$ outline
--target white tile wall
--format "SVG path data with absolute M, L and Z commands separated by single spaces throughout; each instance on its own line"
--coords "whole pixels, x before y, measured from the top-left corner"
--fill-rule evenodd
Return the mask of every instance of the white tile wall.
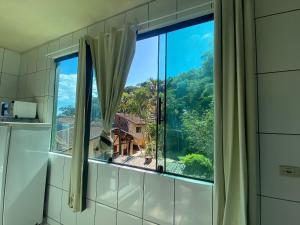
M 153 173 L 145 172 L 143 170 L 131 169 L 98 162 L 90 161 L 89 165 L 89 169 L 92 174 L 98 170 L 98 176 L 90 175 L 95 182 L 89 182 L 89 190 L 94 188 L 97 192 L 96 200 L 87 200 L 88 209 L 81 213 L 74 213 L 67 207 L 68 195 L 67 183 L 69 182 L 69 172 L 70 158 L 62 155 L 51 153 L 51 161 L 55 166 L 49 165 L 49 172 L 50 170 L 47 192 L 46 215 L 51 219 L 64 225 L 74 224 L 75 225 L 143 225 L 171 225 L 180 224 L 189 225 L 199 221 L 204 225 L 211 225 L 212 209 L 212 185 L 207 183 L 192 181 L 187 179 L 179 180 L 176 179 L 176 188 L 174 191 L 175 182 L 174 178 L 168 177 Z M 50 176 L 57 176 L 58 168 L 64 168 L 61 172 L 63 174 L 63 189 L 55 187 L 60 179 L 52 178 Z M 175 224 L 173 215 L 178 213 Z M 198 209 L 195 214 L 191 208 Z
M 161 1 L 154 1 L 149 4 L 149 20 L 157 19 L 162 17 L 173 13 L 176 12 L 177 3 L 176 0 L 165 0 Z M 168 16 L 167 18 L 161 19 L 158 21 L 150 22 L 149 27 L 150 25 L 150 27 L 159 25 L 165 23 L 169 23 L 175 20 L 176 18 L 175 14 L 174 16 Z
M 104 32 L 104 22 L 101 22 L 94 24 L 90 26 L 86 29 L 88 29 L 87 33 L 89 33 L 87 34 L 93 37 L 96 37 L 97 36 L 99 32 Z
M 36 72 L 37 68 L 37 63 L 36 65 L 37 59 L 37 49 L 35 49 L 37 48 L 33 49 L 28 52 L 27 67 L 27 73 L 32 73 Z
M 109 32 L 111 27 L 117 28 L 117 29 L 121 27 L 122 27 L 126 20 L 126 14 L 124 13 L 117 15 L 110 18 L 106 20 L 105 21 L 105 32 Z
M 73 33 L 66 35 L 60 38 L 60 49 L 62 49 L 72 46 L 73 42 Z
M 48 186 L 47 191 L 47 198 L 46 211 L 47 217 L 48 217 L 58 222 L 62 221 L 61 220 L 62 202 L 62 198 L 63 190 L 55 187 L 53 186 Z
M 80 30 L 73 33 L 73 39 L 72 44 L 74 45 L 79 43 L 79 39 L 84 36 L 87 35 L 87 28 L 84 28 Z
M 88 200 L 87 203 L 87 209 L 85 210 L 81 213 L 77 213 L 77 225 L 95 225 L 96 202 Z
M 17 94 L 18 77 L 14 75 L 11 75 L 3 73 L 0 76 L 0 95 L 1 97 L 16 98 Z
M 300 69 L 299 59 L 300 55 L 300 47 L 299 43 L 300 35 L 300 26 L 292 26 L 293 23 L 300 20 L 300 11 L 295 11 L 288 13 L 280 14 L 272 16 L 259 19 L 256 20 L 257 51 L 258 69 L 259 73 L 271 72 Z
M 47 58 L 46 56 L 48 52 L 48 44 L 44 44 L 46 45 L 41 46 L 38 48 L 37 65 L 37 71 L 39 71 L 47 69 Z
M 196 220 L 200 225 L 212 225 L 212 184 L 199 184 L 199 182 L 188 182 L 181 180 L 175 180 L 175 225 L 194 225 Z
M 53 40 L 55 41 L 51 41 L 48 46 L 48 53 L 51 53 L 59 50 L 60 46 L 60 40 Z
M 48 179 L 48 184 L 49 184 L 58 188 L 61 188 L 62 190 L 64 179 L 64 172 L 63 174 L 64 168 L 64 157 L 62 157 L 56 154 L 50 154 L 49 160 Z
M 17 53 L 9 50 L 7 49 L 0 48 L 0 98 L 8 100 L 15 100 L 17 96 L 18 81 L 20 70 L 20 60 L 21 56 Z
M 71 163 L 71 158 L 67 156 L 64 157 L 64 162 L 63 179 L 63 188 L 66 192 L 67 191 L 69 190 L 69 186 L 70 178 L 69 180 L 70 175 Z
M 294 201 L 300 201 L 300 178 L 295 178 L 280 176 L 279 167 L 281 165 L 300 166 L 300 135 L 281 135 L 263 134 L 260 135 L 261 151 L 261 161 L 264 163 L 261 163 L 261 194 L 267 196 L 279 198 Z
M 144 220 L 143 221 L 143 225 L 157 225 L 157 224 Z
M 262 197 L 262 209 L 261 225 L 281 225 L 285 224 L 290 225 L 299 225 L 300 217 L 299 210 L 300 212 L 300 204 L 293 202 L 286 201 L 274 199 L 270 198 Z
M 172 225 L 174 216 L 174 179 L 156 174 L 151 174 L 147 173 L 145 174 L 144 189 L 144 218 L 149 221 L 152 221 L 159 224 L 166 225 Z
M 187 0 L 189 1 L 183 0 L 179 0 L 177 1 L 178 7 L 178 11 L 185 10 L 185 9 L 189 9 L 193 8 L 193 9 L 188 11 L 188 12 L 179 13 L 177 17 L 181 18 L 181 17 L 185 18 L 189 18 L 191 15 L 195 14 L 195 15 L 199 14 L 202 10 L 206 11 L 212 7 L 209 5 L 202 6 L 201 5 L 205 4 L 206 3 L 211 1 L 207 0 Z M 199 7 L 197 6 L 201 6 L 202 7 Z
M 3 63 L 4 53 L 4 49 L 2 48 L 0 48 L 0 72 L 2 72 Z
M 143 191 L 144 177 L 144 173 L 130 169 L 120 169 L 119 174 L 119 180 L 118 203 L 118 209 L 119 209 L 130 214 L 140 217 L 142 217 L 143 199 Z
M 88 185 L 87 194 L 87 198 L 95 201 L 96 199 L 97 193 L 96 186 L 98 175 L 98 165 L 95 163 L 91 162 L 89 163 L 88 174 Z
M 119 178 L 118 180 L 119 173 L 119 169 L 116 167 L 112 167 L 109 165 L 103 164 L 99 164 L 98 167 L 98 172 L 97 189 L 97 194 L 96 201 L 114 208 L 117 208 L 117 202 L 118 186 Z
M 117 224 L 116 219 L 117 214 L 117 210 L 104 205 L 98 204 L 96 202 L 96 209 L 95 224 L 100 225 L 109 225 L 107 224 L 115 225 Z
M 139 7 L 128 11 L 126 14 L 126 21 L 133 24 L 147 22 L 149 16 L 148 14 L 149 10 L 149 6 L 148 5 L 144 5 L 144 6 Z M 148 23 L 145 24 L 138 29 L 144 29 L 148 28 Z
M 258 79 L 259 111 L 259 128 L 260 132 L 283 133 L 295 133 L 300 134 L 300 105 L 297 103 L 299 102 L 300 90 L 299 86 L 300 80 L 300 71 L 292 71 L 288 72 L 274 73 L 271 74 L 259 75 Z
M 142 219 L 139 218 L 122 212 L 120 211 L 118 211 L 117 214 L 117 224 L 120 225 L 142 225 Z
M 255 3 L 255 13 L 256 17 L 258 17 L 265 16 L 282 12 L 290 11 L 291 10 L 300 9 L 300 1 L 296 0 L 284 0 L 286 1 L 279 0 L 275 0 L 269 1 L 271 0 L 256 0 Z
M 279 166 L 284 165 L 299 166 L 299 136 L 294 134 L 299 134 L 299 112 L 298 101 L 300 94 L 299 90 L 300 64 L 299 57 L 300 43 L 299 45 L 300 29 L 296 25 L 300 18 L 300 2 L 297 0 L 288 0 L 284 1 L 276 0 L 255 0 L 256 30 L 258 76 L 259 127 L 260 137 L 260 166 L 261 188 L 261 225 L 298 224 L 300 219 L 298 211 L 300 206 L 299 198 L 300 178 L 284 177 L 279 175 Z
M 68 192 L 64 191 L 63 190 L 62 201 L 61 219 L 61 223 L 65 225 L 76 225 L 76 215 L 68 205 Z
M 3 65 L 2 70 L 3 73 L 15 75 L 19 75 L 20 63 L 20 54 L 17 53 L 6 49 L 4 51 L 3 63 L 1 64 Z

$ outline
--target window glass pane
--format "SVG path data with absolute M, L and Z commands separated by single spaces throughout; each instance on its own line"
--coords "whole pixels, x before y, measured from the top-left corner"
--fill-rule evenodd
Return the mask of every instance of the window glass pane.
M 146 39 L 137 42 L 136 51 L 127 80 L 125 89 L 118 112 L 115 117 L 115 122 L 113 126 L 114 154 L 114 162 L 135 166 L 148 168 L 152 169 L 156 169 L 156 112 L 157 90 L 158 51 L 158 36 Z
M 158 127 L 157 140 L 157 166 L 161 166 L 163 167 L 165 166 L 164 153 L 164 138 L 165 136 L 164 131 L 165 123 L 164 125 L 165 105 L 165 79 L 166 73 L 165 75 L 166 65 L 166 34 L 163 34 L 159 35 L 159 62 L 158 69 L 159 67 L 158 76 L 158 81 L 159 79 L 158 86 L 158 116 L 159 114 L 157 129 Z
M 166 171 L 172 173 L 205 179 L 213 179 L 213 110 L 214 106 L 213 99 L 213 35 L 214 25 L 212 21 L 174 31 L 167 34 L 167 54 L 166 71 L 167 75 L 166 82 L 166 140 L 165 144 L 166 152 Z
M 70 59 L 64 60 L 57 64 L 56 79 L 56 98 L 54 112 L 52 143 L 52 149 L 56 151 L 60 151 L 65 153 L 70 154 L 73 142 L 73 134 L 75 114 L 76 87 L 77 81 L 77 70 L 78 56 Z
M 100 107 L 98 95 L 96 79 L 95 74 L 93 71 L 92 97 L 91 110 L 90 132 L 89 155 L 90 158 L 101 159 L 105 160 L 104 159 L 99 148 L 100 136 L 102 129 L 102 124 Z

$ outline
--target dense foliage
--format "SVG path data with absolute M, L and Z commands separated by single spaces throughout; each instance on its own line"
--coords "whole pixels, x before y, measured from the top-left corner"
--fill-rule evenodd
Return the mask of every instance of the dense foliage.
M 124 92 L 119 109 L 119 112 L 127 113 L 137 115 L 146 120 L 146 134 L 148 142 L 146 150 L 147 155 L 154 154 L 156 149 L 156 125 L 157 85 L 160 89 L 159 94 L 164 100 L 164 88 L 166 88 L 166 155 L 169 159 L 182 162 L 185 166 L 183 173 L 187 175 L 210 179 L 212 178 L 213 170 L 213 137 L 214 115 L 213 110 L 214 106 L 213 101 L 213 57 L 211 51 L 203 56 L 202 61 L 202 66 L 198 69 L 194 69 L 176 76 L 169 76 L 165 82 L 160 79 L 159 84 L 153 79 L 136 86 L 127 87 Z M 163 137 L 161 138 L 163 126 L 159 126 L 159 138 L 158 146 L 161 154 Z M 199 166 L 195 165 L 199 163 Z
M 214 112 L 213 93 L 214 89 L 213 84 L 213 55 L 209 52 L 202 57 L 202 66 L 198 69 L 194 69 L 174 77 L 170 77 L 167 81 L 166 91 L 167 107 L 167 121 L 166 125 L 167 133 L 166 149 L 167 157 L 177 160 L 181 158 L 181 162 L 185 164 L 184 174 L 188 175 L 197 176 L 203 178 L 211 179 L 213 174 L 213 140 Z
M 189 154 L 181 158 L 181 161 L 184 163 L 185 167 L 183 173 L 189 175 L 189 176 L 193 176 L 200 177 L 206 179 L 211 178 L 213 168 L 211 160 L 210 160 L 203 155 L 201 154 Z

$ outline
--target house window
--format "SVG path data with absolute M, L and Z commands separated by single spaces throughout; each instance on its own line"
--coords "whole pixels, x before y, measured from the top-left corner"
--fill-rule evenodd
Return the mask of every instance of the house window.
M 197 19 L 177 24 L 139 35 L 135 54 L 118 110 L 116 114 L 111 133 L 113 140 L 113 163 L 155 170 L 166 173 L 206 180 L 213 180 L 213 144 L 214 110 L 213 91 L 214 87 L 213 72 L 214 23 L 212 14 Z M 74 114 L 76 90 L 77 66 L 78 57 L 74 57 L 61 60 L 57 63 L 56 104 L 53 133 L 54 132 L 53 149 L 69 153 L 72 141 L 72 130 L 74 123 Z M 93 85 L 90 130 L 90 137 L 89 156 L 99 160 L 103 159 L 99 146 L 99 137 L 102 127 L 99 103 L 95 80 L 94 78 Z
M 70 155 L 71 151 L 73 142 L 73 134 L 75 114 L 76 87 L 77 83 L 77 73 L 78 55 L 74 54 L 64 58 L 57 62 L 56 73 L 55 98 L 54 107 L 54 112 L 52 134 L 52 149 L 56 151 L 63 152 Z

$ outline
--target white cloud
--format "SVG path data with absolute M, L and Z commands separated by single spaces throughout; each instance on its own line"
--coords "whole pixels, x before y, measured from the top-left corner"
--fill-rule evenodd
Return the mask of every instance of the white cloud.
M 207 33 L 203 35 L 202 34 L 201 40 L 205 40 L 209 39 L 209 40 L 213 38 L 213 34 L 211 33 Z
M 65 106 L 71 105 L 75 105 L 76 90 L 77 78 L 77 74 L 60 74 L 59 76 L 58 93 L 58 97 L 57 101 L 58 105 L 58 108 Z

